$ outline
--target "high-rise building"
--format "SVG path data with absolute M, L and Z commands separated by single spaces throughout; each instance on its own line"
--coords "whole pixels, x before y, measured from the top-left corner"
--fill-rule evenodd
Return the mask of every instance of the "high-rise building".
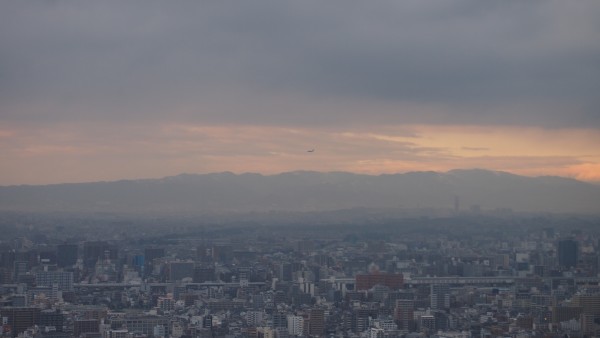
M 194 262 L 186 262 L 174 261 L 176 262 L 171 262 L 167 265 L 168 269 L 168 277 L 169 281 L 174 281 L 181 280 L 185 278 L 194 278 Z
M 286 314 L 283 312 L 277 312 L 273 314 L 273 327 L 278 328 L 287 328 L 288 323 L 287 322 Z
M 364 308 L 360 308 L 362 309 L 356 309 L 354 312 L 353 317 L 352 330 L 357 333 L 360 333 L 368 329 L 370 323 L 369 322 L 369 318 L 371 315 L 371 310 Z
M 0 267 L 10 269 L 14 268 L 13 267 L 14 262 L 16 258 L 16 253 L 6 248 L 1 248 L 0 255 Z
M 196 247 L 197 260 L 204 263 L 212 261 L 212 247 L 210 244 L 206 243 L 202 243 Z
M 432 284 L 431 286 L 430 301 L 430 305 L 432 310 L 441 310 L 450 308 L 450 295 L 449 286 L 446 284 Z
M 26 275 L 29 270 L 29 263 L 26 261 L 15 261 L 14 264 L 14 268 L 13 277 L 15 281 L 19 281 L 19 277 Z
M 57 263 L 58 267 L 67 267 L 76 264 L 78 257 L 78 246 L 75 244 L 61 244 L 56 247 Z
M 309 332 L 310 336 L 323 336 L 325 332 L 325 313 L 323 309 L 311 309 L 309 313 Z
M 304 319 L 302 316 L 288 315 L 287 318 L 288 328 L 288 332 L 290 335 L 297 336 L 303 335 Z
M 39 259 L 39 262 L 41 265 L 55 267 L 57 264 L 57 253 L 54 251 L 43 250 L 45 251 L 39 251 L 38 255 Z
M 83 259 L 85 267 L 94 267 L 97 262 L 108 259 L 112 260 L 116 260 L 118 257 L 118 252 L 117 248 L 104 241 L 90 241 L 84 243 L 83 248 Z
M 569 268 L 577 266 L 578 256 L 578 243 L 573 239 L 563 239 L 558 242 L 558 259 L 560 267 Z
M 292 281 L 293 277 L 293 267 L 291 263 L 283 262 L 279 265 L 278 277 L 280 281 Z
M 395 317 L 400 329 L 407 330 L 412 330 L 414 321 L 414 301 L 410 299 L 398 299 L 396 302 Z
M 199 283 L 216 280 L 215 266 L 196 266 L 194 269 L 194 273 L 193 280 L 194 282 Z
M 223 243 L 218 243 L 213 245 L 212 250 L 213 259 L 218 262 L 230 262 L 233 257 L 233 248 L 231 244 Z
M 140 254 L 136 255 L 130 256 L 130 261 L 129 261 L 133 269 L 137 272 L 142 276 L 143 276 L 144 269 L 145 263 L 145 259 L 144 255 Z
M 431 314 L 435 317 L 435 329 L 438 330 L 447 330 L 450 324 L 450 320 L 448 315 L 449 314 L 444 311 L 435 311 Z
M 150 248 L 145 248 L 144 253 L 144 272 L 145 276 L 149 276 L 152 272 L 153 262 L 154 259 L 161 258 L 165 256 L 165 249 L 163 248 L 152 248 L 148 247 Z

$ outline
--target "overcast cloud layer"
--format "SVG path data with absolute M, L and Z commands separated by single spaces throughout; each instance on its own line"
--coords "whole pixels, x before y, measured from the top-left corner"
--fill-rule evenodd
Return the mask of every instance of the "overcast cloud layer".
M 94 121 L 177 120 L 183 122 L 276 124 L 435 123 L 508 124 L 556 127 L 600 126 L 600 1 L 301 1 L 276 1 L 159 2 L 155 1 L 3 1 L 0 6 L 0 121 L 14 123 L 42 123 L 66 121 Z

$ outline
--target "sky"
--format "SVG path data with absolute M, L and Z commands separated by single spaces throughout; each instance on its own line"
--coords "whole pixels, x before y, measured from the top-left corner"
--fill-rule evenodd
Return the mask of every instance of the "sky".
M 184 173 L 234 172 L 272 174 L 294 170 L 339 171 L 372 174 L 480 168 L 531 176 L 558 175 L 600 184 L 600 2 L 596 0 L 552 1 L 491 1 L 469 0 L 433 1 L 310 1 L 263 0 L 251 1 L 29 1 L 10 0 L 0 2 L 0 185 L 45 184 L 162 177 Z

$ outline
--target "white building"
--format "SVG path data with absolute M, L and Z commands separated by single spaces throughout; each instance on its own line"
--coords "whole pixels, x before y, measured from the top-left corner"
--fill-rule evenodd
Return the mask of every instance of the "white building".
M 287 317 L 288 327 L 288 332 L 290 335 L 299 336 L 303 334 L 303 327 L 304 321 L 303 317 L 299 316 L 292 315 L 288 315 Z

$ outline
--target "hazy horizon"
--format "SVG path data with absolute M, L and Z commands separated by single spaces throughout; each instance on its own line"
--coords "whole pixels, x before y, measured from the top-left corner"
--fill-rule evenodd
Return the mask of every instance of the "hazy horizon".
M 573 1 L 484 2 L 472 0 L 445 2 L 402 1 L 362 2 L 275 1 L 262 0 L 245 3 L 160 2 L 152 0 L 141 3 L 114 1 L 90 2 L 39 2 L 5 1 L 0 4 L 0 185 L 106 181 L 173 176 L 181 173 L 248 172 L 271 174 L 300 170 L 324 172 L 337 171 L 374 175 L 415 171 L 446 171 L 459 168 L 478 168 L 536 177 L 546 175 L 568 177 L 587 182 L 600 182 L 600 95 L 600 25 L 600 1 Z
M 335 172 L 324 173 L 311 171 L 298 171 L 266 176 L 258 174 L 236 174 L 229 172 L 199 175 L 187 174 L 157 179 L 129 180 L 34 186 L 18 186 L 0 187 L 0 210 L 7 211 L 105 212 L 134 213 L 181 213 L 188 214 L 286 211 L 305 212 L 344 210 L 358 208 L 396 210 L 431 208 L 459 210 L 458 203 L 468 210 L 474 205 L 475 210 L 510 210 L 522 212 L 540 212 L 597 214 L 600 209 L 600 186 L 558 177 L 541 177 L 533 178 L 506 173 L 484 170 L 456 170 L 445 173 L 431 172 L 414 172 L 390 175 L 370 175 Z
M 237 176 L 252 175 L 259 175 L 264 177 L 277 176 L 296 173 L 338 174 L 342 174 L 361 175 L 373 177 L 388 175 L 386 176 L 400 175 L 416 173 L 425 173 L 448 174 L 454 172 L 475 172 L 479 171 L 520 176 L 520 177 L 537 178 L 550 177 L 573 180 L 583 183 L 590 184 L 594 186 L 600 186 L 600 181 L 585 181 L 573 177 L 554 175 L 524 175 L 513 173 L 506 171 L 477 168 L 456 168 L 445 171 L 425 170 L 406 171 L 402 172 L 376 173 L 365 173 L 335 170 L 331 171 L 327 171 L 307 170 L 301 169 L 269 173 L 265 173 L 246 171 L 236 172 L 228 170 L 208 172 L 183 172 L 171 175 L 151 177 L 126 177 L 108 180 L 84 181 L 71 181 L 37 184 L 28 184 L 28 183 L 0 185 L 0 187 L 37 186 L 72 184 L 101 183 L 107 183 L 125 181 L 148 180 L 158 180 L 184 176 L 202 176 L 209 175 L 232 174 Z

